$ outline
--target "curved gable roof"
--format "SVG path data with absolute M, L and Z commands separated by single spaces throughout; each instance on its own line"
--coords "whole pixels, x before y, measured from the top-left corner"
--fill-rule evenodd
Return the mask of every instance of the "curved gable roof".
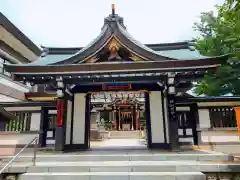
M 174 58 L 162 55 L 143 44 L 134 39 L 127 31 L 126 28 L 123 23 L 123 18 L 115 14 L 110 14 L 106 19 L 105 17 L 104 25 L 99 35 L 90 43 L 85 47 L 81 49 L 71 56 L 52 61 L 48 65 L 66 64 L 70 64 L 81 63 L 97 54 L 97 53 L 103 49 L 112 38 L 116 38 L 121 44 L 123 47 L 135 54 L 139 56 L 144 60 L 154 61 L 165 60 L 178 60 Z M 40 63 L 36 61 L 30 64 L 46 64 L 44 63 Z M 44 58 L 41 58 L 40 61 L 45 61 Z

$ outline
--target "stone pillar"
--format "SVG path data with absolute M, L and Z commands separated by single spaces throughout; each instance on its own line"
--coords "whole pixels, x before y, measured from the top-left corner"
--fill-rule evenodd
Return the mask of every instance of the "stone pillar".
M 179 151 L 180 149 L 179 139 L 178 134 L 178 124 L 176 116 L 176 96 L 175 79 L 175 74 L 168 73 L 167 84 L 167 104 L 168 112 L 169 130 L 170 148 L 174 151 Z
M 121 116 L 120 107 L 118 111 L 119 115 L 118 118 L 119 116 L 118 120 L 119 128 L 118 129 L 120 132 L 121 128 Z
M 115 131 L 117 128 L 117 124 L 116 120 L 117 122 L 116 117 L 116 106 L 114 104 L 113 109 L 113 123 Z
M 132 131 L 137 129 L 134 129 L 134 123 L 135 119 L 134 118 L 135 109 L 132 105 L 131 110 L 131 115 L 130 113 L 131 121 L 131 129 Z
M 136 123 L 136 130 L 139 130 L 140 122 L 139 109 L 136 103 L 135 110 L 135 117 L 136 121 L 135 119 Z

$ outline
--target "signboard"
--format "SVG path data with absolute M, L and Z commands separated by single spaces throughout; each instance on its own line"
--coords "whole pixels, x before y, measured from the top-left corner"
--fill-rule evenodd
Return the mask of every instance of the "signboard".
M 132 89 L 132 85 L 131 84 L 121 83 L 113 83 L 111 84 L 105 84 L 102 86 L 102 90 L 127 90 Z
M 175 95 L 170 95 L 169 93 L 168 98 L 168 108 L 169 120 L 172 121 L 176 121 L 177 120 L 176 117 L 176 108 L 175 103 L 176 103 L 175 99 Z

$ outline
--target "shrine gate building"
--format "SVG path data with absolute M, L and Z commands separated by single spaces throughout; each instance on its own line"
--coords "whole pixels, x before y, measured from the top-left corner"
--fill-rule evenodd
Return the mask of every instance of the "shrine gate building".
M 39 141 L 40 145 L 46 144 L 46 130 L 47 123 L 45 120 L 48 114 L 49 107 L 56 107 L 57 111 L 57 117 L 55 131 L 55 149 L 58 151 L 88 149 L 90 146 L 90 111 L 93 108 L 90 103 L 96 92 L 107 91 L 123 91 L 139 93 L 146 99 L 142 102 L 145 106 L 146 120 L 147 142 L 148 148 L 169 149 L 176 150 L 180 148 L 179 138 L 190 129 L 191 133 L 189 134 L 193 139 L 194 144 L 198 144 L 199 139 L 197 129 L 197 124 L 199 124 L 198 105 L 195 101 L 185 101 L 185 92 L 192 87 L 192 81 L 202 77 L 208 72 L 215 71 L 217 67 L 221 66 L 222 61 L 226 60 L 228 56 L 212 57 L 206 57 L 202 56 L 196 52 L 191 42 L 186 42 L 167 44 L 154 44 L 144 45 L 132 38 L 127 31 L 122 18 L 115 13 L 114 7 L 111 14 L 104 19 L 104 24 L 99 35 L 89 44 L 83 48 L 44 48 L 44 52 L 38 60 L 28 64 L 5 64 L 5 69 L 13 74 L 13 80 L 40 86 L 44 85 L 46 91 L 56 94 L 56 101 L 49 103 L 42 103 Z M 191 120 L 186 126 L 180 126 L 177 117 L 177 109 L 186 108 Z M 133 102 L 132 107 L 136 114 L 131 116 L 132 129 L 139 129 L 139 123 L 138 114 L 141 107 L 141 102 Z M 120 128 L 119 121 L 116 117 L 118 103 L 110 105 L 112 109 L 115 128 Z M 181 128 L 185 133 L 178 133 Z

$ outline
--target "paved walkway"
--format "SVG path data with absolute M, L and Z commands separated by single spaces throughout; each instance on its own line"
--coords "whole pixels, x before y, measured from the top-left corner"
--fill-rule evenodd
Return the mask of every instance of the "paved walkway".
M 146 149 L 147 147 L 144 140 L 140 139 L 105 139 L 107 140 L 96 142 L 91 142 L 90 147 L 94 149 Z
M 103 143 L 101 147 L 123 147 L 121 146 L 127 147 L 131 146 L 144 147 L 146 146 L 144 141 L 139 139 L 110 139 L 103 141 Z

